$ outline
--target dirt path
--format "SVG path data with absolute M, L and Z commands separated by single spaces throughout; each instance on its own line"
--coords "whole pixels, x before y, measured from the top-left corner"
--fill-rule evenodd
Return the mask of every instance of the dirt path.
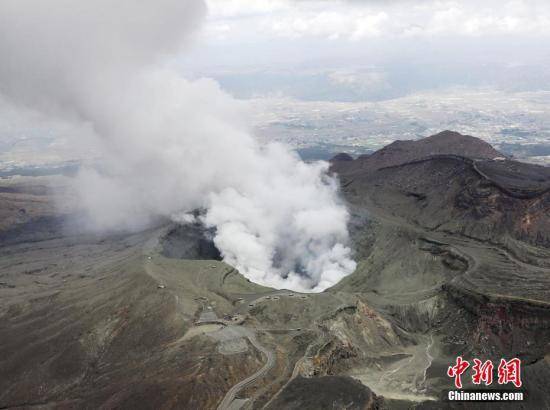
M 434 343 L 434 339 L 432 334 L 430 334 L 430 341 L 427 346 L 425 351 L 427 362 L 423 372 L 423 376 L 422 381 L 417 385 L 420 387 L 424 389 L 426 388 L 427 374 L 428 369 L 431 367 L 434 357 L 431 355 L 430 351 Z

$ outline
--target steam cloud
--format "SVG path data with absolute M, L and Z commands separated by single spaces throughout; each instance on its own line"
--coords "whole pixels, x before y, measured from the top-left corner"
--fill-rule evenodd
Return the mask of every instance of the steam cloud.
M 87 125 L 92 129 L 104 161 L 101 172 L 93 168 L 82 169 L 75 181 L 82 205 L 96 229 L 142 228 L 159 216 L 171 216 L 174 220 L 187 221 L 186 213 L 199 207 L 207 209 L 203 222 L 217 231 L 214 240 L 226 260 L 251 280 L 267 285 L 299 290 L 322 291 L 356 269 L 346 245 L 348 212 L 338 199 L 336 182 L 326 175 L 326 163 L 305 164 L 283 146 L 272 144 L 261 148 L 247 130 L 241 104 L 222 92 L 216 83 L 205 79 L 188 82 L 171 67 L 170 59 L 190 38 L 207 10 L 200 0 L 161 0 L 150 2 L 96 0 L 83 2 L 68 0 L 1 0 L 0 5 L 0 92 L 13 102 L 65 120 Z

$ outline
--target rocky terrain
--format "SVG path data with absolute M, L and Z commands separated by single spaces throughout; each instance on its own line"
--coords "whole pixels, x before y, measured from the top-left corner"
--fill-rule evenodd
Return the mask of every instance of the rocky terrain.
M 438 367 L 442 376 L 444 365 L 439 357 L 460 355 L 474 357 L 478 356 L 494 358 L 516 356 L 524 360 L 526 379 L 531 372 L 537 375 L 526 381 L 531 400 L 540 399 L 541 403 L 524 404 L 526 408 L 544 408 L 549 402 L 540 384 L 549 378 L 549 359 L 550 279 L 548 237 L 550 198 L 547 190 L 550 174 L 547 168 L 519 163 L 502 157 L 483 141 L 475 140 L 475 150 L 463 150 L 464 141 L 473 138 L 445 132 L 418 142 L 407 142 L 409 152 L 415 152 L 414 159 L 391 147 L 396 143 L 385 148 L 384 161 L 380 161 L 380 153 L 350 161 L 335 161 L 332 168 L 341 178 L 344 194 L 355 213 L 356 221 L 366 220 L 366 230 L 359 221 L 354 229 L 354 242 L 362 260 L 357 271 L 337 285 L 336 289 L 354 289 L 373 294 L 369 299 L 381 312 L 386 312 L 406 329 L 424 329 L 436 341 L 431 350 L 434 360 L 426 372 L 428 379 Z M 447 142 L 438 149 L 429 149 L 425 140 L 441 138 Z M 433 379 L 432 388 L 439 382 Z
M 427 158 L 432 156 L 443 155 L 451 156 L 454 155 L 472 159 L 492 159 L 496 157 L 502 157 L 502 155 L 490 145 L 479 139 L 450 131 L 444 131 L 439 134 L 416 141 L 410 140 L 396 141 L 377 151 L 372 154 L 359 156 L 357 160 L 345 167 L 345 173 L 363 173 Z M 338 164 L 342 161 L 340 155 L 347 155 L 343 153 L 333 158 L 334 168 L 337 172 L 339 169 Z
M 338 155 L 332 163 L 352 215 L 350 230 L 358 268 L 354 273 L 323 293 L 309 294 L 266 288 L 252 283 L 222 261 L 207 232 L 199 224 L 179 226 L 166 222 L 141 233 L 83 234 L 62 178 L 7 177 L 0 183 L 0 408 L 255 409 L 310 409 L 507 408 L 502 404 L 474 403 L 455 405 L 444 400 L 445 392 L 453 387 L 445 371 L 458 355 L 499 361 L 501 357 L 522 359 L 526 402 L 509 404 L 509 408 L 541 409 L 550 407 L 550 253 L 550 173 L 547 168 L 519 163 L 507 158 L 480 140 L 448 131 L 423 140 L 396 142 L 369 156 Z

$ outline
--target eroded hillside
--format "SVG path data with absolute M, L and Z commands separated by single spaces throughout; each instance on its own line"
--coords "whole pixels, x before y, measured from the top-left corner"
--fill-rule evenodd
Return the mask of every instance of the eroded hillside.
M 245 279 L 239 272 L 221 261 L 208 233 L 199 225 L 179 227 L 166 223 L 138 234 L 87 235 L 80 233 L 70 206 L 63 214 L 55 213 L 54 194 L 44 182 L 3 180 L 1 211 L 10 218 L 2 227 L 0 258 L 0 374 L 0 408 L 240 408 L 447 408 L 441 396 L 452 384 L 445 371 L 458 355 L 496 360 L 502 357 L 519 357 L 523 360 L 524 384 L 529 393 L 523 408 L 550 407 L 546 386 L 550 380 L 550 278 L 548 172 L 543 169 L 496 157 L 501 155 L 479 140 L 451 132 L 422 141 L 391 145 L 379 153 L 353 160 L 342 155 L 333 163 L 352 216 L 350 231 L 358 267 L 354 273 L 323 293 L 307 294 L 261 287 Z

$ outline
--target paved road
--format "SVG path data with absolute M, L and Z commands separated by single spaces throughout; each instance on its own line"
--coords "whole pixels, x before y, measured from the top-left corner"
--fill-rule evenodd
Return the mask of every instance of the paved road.
M 248 339 L 252 345 L 266 357 L 266 362 L 264 366 L 255 373 L 231 387 L 218 407 L 218 410 L 232 410 L 241 408 L 248 400 L 239 400 L 235 401 L 236 395 L 244 388 L 254 383 L 265 375 L 274 367 L 276 360 L 275 352 L 262 345 L 256 338 L 255 333 L 258 329 L 253 329 L 243 326 L 218 318 L 210 306 L 204 304 L 202 313 L 197 323 L 200 324 L 208 324 L 208 323 L 225 325 L 227 329 L 232 329 Z M 281 297 L 290 295 L 298 297 L 296 292 L 285 290 L 281 290 L 258 295 L 250 295 L 243 299 L 242 306 L 235 311 L 242 313 L 249 311 L 250 305 L 254 305 L 257 302 L 266 298 L 266 296 L 277 296 Z M 296 331 L 299 329 L 284 329 L 287 331 Z
M 236 384 L 227 392 L 224 398 L 218 407 L 218 410 L 232 410 L 241 408 L 245 404 L 247 400 L 235 401 L 236 395 L 244 388 L 254 383 L 261 378 L 266 375 L 268 371 L 274 367 L 276 359 L 275 352 L 265 347 L 256 339 L 255 330 L 244 326 L 234 325 L 218 318 L 212 310 L 208 310 L 207 307 L 202 307 L 206 310 L 201 314 L 200 324 L 215 323 L 225 325 L 227 330 L 231 329 L 239 333 L 242 337 L 246 337 L 254 347 L 262 353 L 266 358 L 266 362 L 262 368 L 250 376 Z M 253 303 L 265 296 L 260 297 L 250 301 L 250 303 Z
M 218 407 L 218 410 L 228 410 L 239 391 L 252 384 L 265 375 L 275 364 L 275 353 L 262 345 L 259 342 L 254 335 L 247 335 L 248 339 L 252 345 L 266 356 L 267 360 L 264 366 L 255 373 L 233 386 L 226 394 L 224 398 Z

